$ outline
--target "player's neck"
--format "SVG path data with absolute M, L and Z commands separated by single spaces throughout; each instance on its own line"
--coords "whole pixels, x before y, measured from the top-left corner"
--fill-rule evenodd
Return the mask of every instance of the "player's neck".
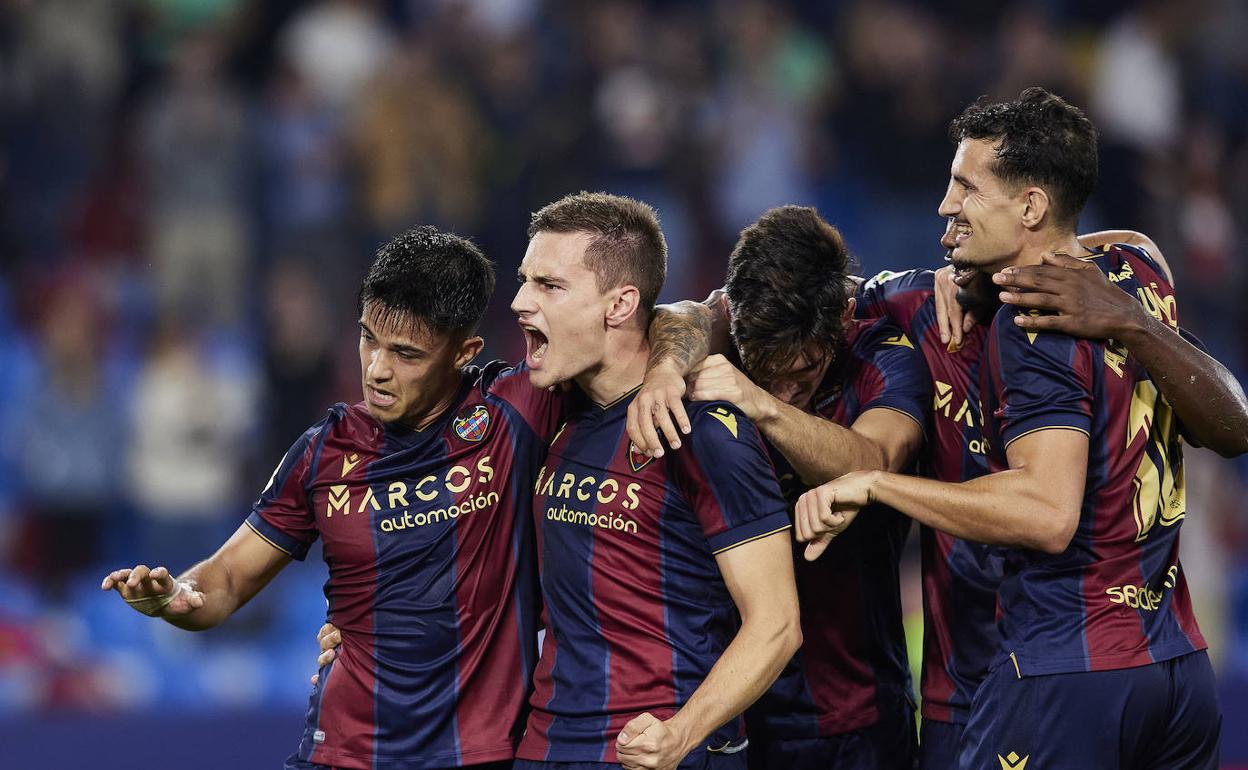
M 649 354 L 649 346 L 645 333 L 620 330 L 608 335 L 600 364 L 576 378 L 577 384 L 598 405 L 611 404 L 640 385 L 645 375 Z
M 1084 255 L 1087 251 L 1079 242 L 1076 232 L 1071 231 L 1040 233 L 1020 250 L 1017 256 L 1008 266 L 1024 266 L 1041 264 L 1043 253 L 1060 253 L 1078 257 Z

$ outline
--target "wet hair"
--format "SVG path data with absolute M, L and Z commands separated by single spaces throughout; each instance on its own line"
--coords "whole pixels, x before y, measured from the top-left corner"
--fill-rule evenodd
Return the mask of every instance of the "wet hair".
M 592 238 L 585 251 L 584 264 L 597 276 L 597 287 L 600 292 L 623 285 L 636 285 L 640 295 L 640 319 L 644 323 L 649 319 L 665 280 L 667 267 L 667 247 L 656 212 L 646 203 L 627 197 L 598 192 L 582 192 L 566 196 L 533 213 L 528 233 L 530 239 L 540 232 L 565 233 L 588 233 Z
M 805 350 L 833 358 L 845 344 L 846 332 L 842 317 L 852 291 L 847 276 L 851 261 L 841 234 L 812 208 L 789 205 L 771 209 L 742 231 L 729 260 L 726 290 L 731 309 L 731 333 L 746 372 L 764 387 L 795 364 Z
M 357 308 L 360 313 L 377 313 L 378 322 L 390 329 L 419 332 L 448 333 L 463 339 L 474 333 L 484 313 L 495 286 L 494 266 L 473 243 L 466 239 L 430 226 L 418 226 L 410 229 L 393 238 L 380 248 L 360 288 Z
M 955 144 L 965 139 L 999 141 L 992 172 L 1009 185 L 1038 185 L 1049 194 L 1056 224 L 1075 229 L 1079 215 L 1096 185 L 1098 174 L 1097 130 L 1083 112 L 1041 86 L 1024 89 L 1015 101 L 991 103 L 984 96 L 968 107 L 950 123 L 949 136 Z

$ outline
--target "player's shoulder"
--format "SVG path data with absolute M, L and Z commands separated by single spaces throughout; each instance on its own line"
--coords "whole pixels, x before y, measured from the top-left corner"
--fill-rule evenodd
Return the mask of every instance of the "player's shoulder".
M 914 341 L 887 315 L 871 319 L 857 319 L 852 322 L 848 336 L 850 347 L 856 357 L 870 358 L 882 350 L 905 350 L 916 351 Z
M 695 446 L 705 441 L 733 441 L 752 440 L 757 434 L 757 428 L 753 423 L 737 406 L 727 401 L 694 401 L 686 403 L 686 412 L 689 418 L 692 434 L 696 437 Z
M 1137 245 L 1121 243 L 1112 243 L 1099 248 L 1088 258 L 1104 272 L 1111 282 L 1119 284 L 1123 289 L 1132 284 L 1141 285 L 1157 284 L 1172 288 L 1166 271 L 1157 260 L 1146 248 Z
M 869 292 L 897 293 L 902 292 L 933 292 L 935 285 L 935 271 L 915 268 L 901 271 L 883 270 L 873 276 L 862 283 L 859 288 L 859 294 L 865 294 Z
M 362 447 L 375 445 L 383 430 L 383 424 L 369 413 L 366 405 L 362 401 L 351 405 L 342 402 L 338 402 L 329 407 L 323 419 L 312 427 L 305 435 L 315 440 L 323 440 L 331 437 L 337 441 L 350 443 Z

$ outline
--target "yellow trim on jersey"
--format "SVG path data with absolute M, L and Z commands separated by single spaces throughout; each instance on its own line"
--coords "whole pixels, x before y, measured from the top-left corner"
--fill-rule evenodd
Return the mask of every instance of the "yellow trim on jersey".
M 1016 657 L 1014 652 L 1010 652 L 1009 657 L 1013 663 L 1016 670 L 1017 678 L 1021 679 L 1021 671 L 1019 668 Z
M 792 528 L 790 523 L 773 530 L 754 536 L 717 550 L 713 551 L 713 555 L 717 555 L 737 547 Z
M 263 540 L 275 548 L 293 558 L 293 553 L 273 541 L 262 533 L 249 521 L 245 521 L 244 523 Z
M 1082 433 L 1090 438 L 1090 432 L 1084 429 L 1073 426 L 1067 426 L 1053 425 L 1034 428 L 1016 436 L 1005 444 L 1006 448 L 1015 441 L 1031 434 L 1046 430 L 1068 430 Z
M 871 411 L 879 409 L 891 411 L 901 414 L 915 422 L 925 431 L 926 427 L 923 422 L 919 421 L 911 414 L 902 409 L 885 405 L 881 405 L 879 406 L 873 406 L 861 413 L 857 418 L 860 418 Z

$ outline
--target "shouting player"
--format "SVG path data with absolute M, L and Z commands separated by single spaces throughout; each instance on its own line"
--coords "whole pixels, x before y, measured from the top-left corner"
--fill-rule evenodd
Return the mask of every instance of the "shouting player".
M 804 495 L 798 506 L 799 536 L 812 541 L 811 556 L 847 525 L 867 502 L 883 502 L 955 537 L 1004 546 L 1005 577 L 999 591 L 1001 647 L 974 698 L 959 761 L 966 767 L 1004 766 L 1197 768 L 1216 767 L 1220 721 L 1213 678 L 1178 559 L 1178 535 L 1185 509 L 1178 420 L 1155 380 L 1120 340 L 1093 341 L 1028 328 L 1030 313 L 1005 304 L 986 331 L 981 369 L 981 421 L 991 473 L 960 485 L 878 472 L 851 474 Z M 1088 253 L 1074 236 L 1078 215 L 1096 181 L 1096 132 L 1081 112 L 1043 89 L 1028 89 L 1013 103 L 972 105 L 951 126 L 958 147 L 941 213 L 951 219 L 954 264 L 991 274 L 1005 268 L 1039 264 L 1045 252 L 1085 255 L 1122 290 L 1138 297 L 1155 319 L 1177 330 L 1176 303 L 1167 273 L 1143 250 L 1119 244 Z
M 655 355 L 645 387 L 651 394 L 682 383 L 687 363 L 698 363 L 689 376 L 689 398 L 730 400 L 758 425 L 769 444 L 789 505 L 813 485 L 861 468 L 899 470 L 908 467 L 921 445 L 931 391 L 926 368 L 910 340 L 888 320 L 854 321 L 853 285 L 847 275 L 848 254 L 840 234 L 811 208 L 786 206 L 770 210 L 743 231 L 729 259 L 726 291 L 712 294 L 713 325 L 731 329 L 724 355 L 713 355 L 702 363 Z M 863 769 L 914 767 L 916 745 L 911 687 L 902 626 L 898 564 L 910 521 L 894 511 L 880 510 L 867 525 L 849 533 L 830 558 L 811 563 L 798 559 L 796 569 L 804 643 L 778 680 L 747 715 L 752 770 L 838 767 Z M 707 341 L 689 327 L 685 349 L 705 350 Z M 658 453 L 657 437 L 639 429 L 636 441 Z M 635 426 L 649 426 L 639 411 L 634 404 Z
M 174 580 L 166 568 L 141 565 L 109 574 L 101 588 L 115 588 L 133 608 L 191 631 L 214 627 L 248 601 L 293 559 L 303 559 L 314 540 L 321 538 L 330 573 L 325 589 L 329 617 L 342 641 L 336 660 L 320 670 L 301 743 L 287 768 L 442 768 L 468 765 L 510 767 L 536 654 L 536 575 L 532 549 L 531 484 L 557 420 L 560 395 L 531 386 L 526 368 L 492 364 L 482 369 L 468 365 L 484 344 L 475 330 L 494 287 L 493 267 L 470 241 L 422 226 L 398 236 L 380 249 L 359 293 L 360 361 L 364 401 L 353 406 L 337 404 L 296 442 L 279 465 L 244 525 L 213 555 Z
M 601 762 L 631 768 L 744 768 L 741 714 L 770 685 L 800 643 L 787 512 L 758 430 L 735 406 L 719 401 L 690 408 L 694 434 L 687 450 L 666 458 L 652 458 L 632 446 L 625 430 L 627 409 L 644 377 L 650 348 L 644 331 L 666 271 L 666 246 L 654 212 L 646 205 L 618 196 L 582 193 L 555 202 L 534 215 L 513 308 L 528 340 L 527 364 L 536 387 L 575 382 L 568 413 L 537 476 L 534 505 L 547 633 L 539 662 L 526 733 L 517 753 L 517 768 L 598 768 Z

